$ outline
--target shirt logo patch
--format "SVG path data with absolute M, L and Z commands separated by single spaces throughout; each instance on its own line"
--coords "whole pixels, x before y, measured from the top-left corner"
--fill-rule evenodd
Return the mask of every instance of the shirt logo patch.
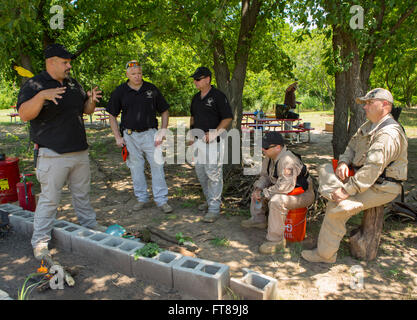
M 149 99 L 153 98 L 153 94 L 151 90 L 147 90 L 149 91 L 146 91 L 147 98 L 151 98 Z
M 209 107 L 212 107 L 214 102 L 214 100 L 211 96 L 210 99 L 209 97 L 205 105 Z

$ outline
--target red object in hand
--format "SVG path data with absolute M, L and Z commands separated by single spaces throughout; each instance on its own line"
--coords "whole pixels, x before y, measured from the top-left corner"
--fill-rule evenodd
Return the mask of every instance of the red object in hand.
M 125 162 L 129 154 L 128 149 L 127 151 L 126 145 L 123 145 L 122 150 L 122 157 L 124 162 Z
M 124 162 L 126 162 L 127 157 L 129 154 L 129 150 L 128 152 L 126 146 L 123 146 L 122 149 L 122 157 Z
M 332 159 L 332 163 L 334 172 L 335 172 L 338 165 L 338 160 L 336 159 Z M 349 178 L 350 176 L 354 176 L 355 172 L 354 173 L 354 169 L 349 167 L 349 172 L 348 174 Z
M 295 188 L 289 193 L 286 195 L 298 195 L 304 193 L 304 189 L 301 187 L 297 187 Z

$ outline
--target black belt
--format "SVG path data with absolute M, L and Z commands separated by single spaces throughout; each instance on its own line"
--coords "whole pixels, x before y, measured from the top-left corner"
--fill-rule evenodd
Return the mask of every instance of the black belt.
M 146 128 L 144 129 L 125 129 L 127 130 L 127 134 L 130 135 L 133 133 L 131 132 L 137 132 L 139 133 L 144 132 L 152 128 Z

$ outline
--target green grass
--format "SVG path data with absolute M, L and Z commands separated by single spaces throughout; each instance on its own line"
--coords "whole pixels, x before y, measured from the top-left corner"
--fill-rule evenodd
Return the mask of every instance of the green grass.
M 212 244 L 217 247 L 226 247 L 230 245 L 230 243 L 228 239 L 224 238 L 222 238 L 216 237 L 215 239 L 211 240 L 211 244 Z

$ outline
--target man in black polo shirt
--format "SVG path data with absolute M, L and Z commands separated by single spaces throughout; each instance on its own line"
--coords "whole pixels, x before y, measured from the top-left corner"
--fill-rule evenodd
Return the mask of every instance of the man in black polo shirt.
M 173 211 L 168 202 L 168 189 L 165 180 L 161 148 L 159 147 L 166 133 L 169 116 L 169 106 L 158 88 L 149 82 L 143 81 L 142 74 L 142 68 L 138 62 L 134 60 L 126 63 L 126 73 L 128 81 L 120 85 L 112 92 L 110 100 L 106 109 L 110 116 L 110 124 L 116 140 L 116 144 L 121 147 L 125 145 L 129 153 L 126 163 L 131 170 L 134 192 L 139 202 L 132 209 L 141 210 L 147 202 L 149 198 L 144 170 L 145 156 L 150 165 L 152 178 L 152 190 L 155 203 L 165 214 Z M 162 121 L 161 130 L 157 132 L 158 125 L 157 112 L 161 114 Z M 120 130 L 116 119 L 121 112 Z
M 191 104 L 191 109 L 190 128 L 196 133 L 192 135 L 197 138 L 193 146 L 204 156 L 199 158 L 195 165 L 196 174 L 201 184 L 207 202 L 199 206 L 199 210 L 207 212 L 203 219 L 204 222 L 213 222 L 217 220 L 220 214 L 221 198 L 223 186 L 222 161 L 221 153 L 223 145 L 220 141 L 220 135 L 227 130 L 233 118 L 232 111 L 227 98 L 220 90 L 211 85 L 211 71 L 205 67 L 199 67 L 191 77 L 194 78 L 194 83 L 196 87 L 200 92 L 194 95 Z
M 101 92 L 95 88 L 90 92 L 86 93 L 78 82 L 69 76 L 71 67 L 70 63 L 73 56 L 62 45 L 54 44 L 47 47 L 45 51 L 46 70 L 27 81 L 21 89 L 18 96 L 17 109 L 22 120 L 30 122 L 30 136 L 32 141 L 39 146 L 36 174 L 41 186 L 41 191 L 34 217 L 34 230 L 31 242 L 34 249 L 34 254 L 37 259 L 49 254 L 48 243 L 51 238 L 51 232 L 61 196 L 62 187 L 67 182 L 72 195 L 73 205 L 80 224 L 86 227 L 104 231 L 104 227 L 97 225 L 95 212 L 91 206 L 89 197 L 90 185 L 90 171 L 88 153 L 88 147 L 82 115 L 93 113 Z

